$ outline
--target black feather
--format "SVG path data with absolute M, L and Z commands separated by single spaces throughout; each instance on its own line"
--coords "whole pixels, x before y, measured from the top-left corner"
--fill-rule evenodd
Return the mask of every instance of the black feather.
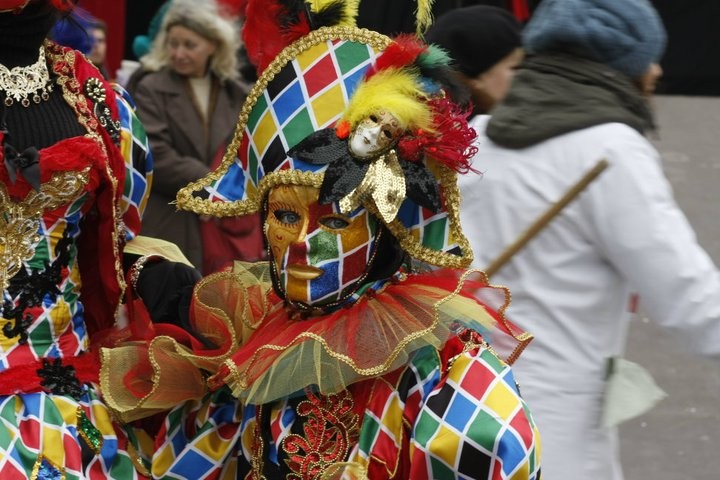
M 283 15 L 278 20 L 279 25 L 284 29 L 289 30 L 300 22 L 300 19 L 307 16 L 309 10 L 304 0 L 280 0 L 279 2 L 283 7 Z
M 360 162 L 347 153 L 346 156 L 330 164 L 325 172 L 323 183 L 320 190 L 319 199 L 319 204 L 327 204 L 338 201 L 344 197 L 357 187 L 363 180 L 369 167 L 369 162 Z
M 314 165 L 321 165 L 328 164 L 346 155 L 349 155 L 346 141 L 338 138 L 333 128 L 325 128 L 312 133 L 305 138 L 287 152 L 288 156 L 299 159 Z
M 406 183 L 406 195 L 417 204 L 422 206 L 434 212 L 438 212 L 441 209 L 440 196 L 436 180 L 428 169 L 422 164 L 414 162 L 405 161 L 401 161 Z
M 336 1 L 329 3 L 320 11 L 316 13 L 311 13 L 310 19 L 311 23 L 311 29 L 314 30 L 322 27 L 331 26 L 335 26 L 346 20 L 345 16 L 345 8 L 342 1 Z

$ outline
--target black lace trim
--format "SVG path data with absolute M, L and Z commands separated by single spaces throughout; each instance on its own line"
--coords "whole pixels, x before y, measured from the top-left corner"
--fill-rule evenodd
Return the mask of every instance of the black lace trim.
M 10 321 L 3 326 L 2 333 L 8 338 L 20 337 L 19 344 L 26 344 L 28 340 L 28 329 L 34 320 L 33 316 L 26 312 L 27 309 L 41 305 L 47 295 L 54 302 L 61 293 L 58 286 L 62 279 L 62 271 L 69 265 L 71 239 L 66 229 L 55 250 L 56 259 L 51 263 L 46 262 L 45 269 L 29 272 L 23 268 L 11 279 L 8 289 L 9 298 L 4 301 L 1 309 L 2 317 Z M 17 297 L 17 304 L 12 301 Z
M 37 374 L 44 379 L 40 383 L 40 385 L 54 394 L 68 396 L 79 399 L 83 392 L 82 386 L 76 375 L 75 367 L 68 365 L 62 365 L 60 357 L 53 359 L 43 359 L 43 367 L 37 370 Z

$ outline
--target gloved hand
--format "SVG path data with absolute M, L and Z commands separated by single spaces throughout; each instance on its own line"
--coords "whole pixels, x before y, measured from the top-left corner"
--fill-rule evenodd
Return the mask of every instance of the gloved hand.
M 189 311 L 195 284 L 200 280 L 201 276 L 199 271 L 187 264 L 162 259 L 145 262 L 136 282 L 135 292 L 143 301 L 152 321 L 156 323 L 170 323 L 186 330 L 208 347 L 213 347 L 212 343 L 206 339 L 192 328 L 189 319 Z M 126 254 L 124 260 L 126 265 L 130 266 L 140 257 Z
M 165 260 L 146 262 L 137 280 L 136 292 L 143 301 L 153 322 L 173 323 L 184 328 L 187 324 L 189 306 L 194 286 L 201 277 L 200 272 L 194 268 L 182 263 Z

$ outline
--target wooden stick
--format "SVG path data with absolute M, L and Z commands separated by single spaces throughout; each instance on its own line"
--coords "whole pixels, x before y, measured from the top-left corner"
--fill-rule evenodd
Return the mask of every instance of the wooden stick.
M 576 197 L 607 168 L 608 164 L 607 160 L 602 159 L 562 196 L 562 198 L 555 203 L 509 246 L 484 270 L 489 278 L 499 270 L 534 237 L 568 204 Z

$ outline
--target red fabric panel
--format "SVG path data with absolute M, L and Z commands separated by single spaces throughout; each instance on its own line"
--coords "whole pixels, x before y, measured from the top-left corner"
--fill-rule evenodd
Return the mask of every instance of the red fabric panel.
M 115 73 L 119 67 L 121 61 L 124 57 L 126 12 L 126 0 L 80 0 L 79 5 L 87 10 L 96 17 L 106 22 L 108 28 L 107 37 L 107 55 L 106 64 L 109 76 L 114 77 Z
M 511 9 L 518 21 L 523 22 L 527 21 L 530 16 L 530 11 L 526 0 L 511 0 Z

